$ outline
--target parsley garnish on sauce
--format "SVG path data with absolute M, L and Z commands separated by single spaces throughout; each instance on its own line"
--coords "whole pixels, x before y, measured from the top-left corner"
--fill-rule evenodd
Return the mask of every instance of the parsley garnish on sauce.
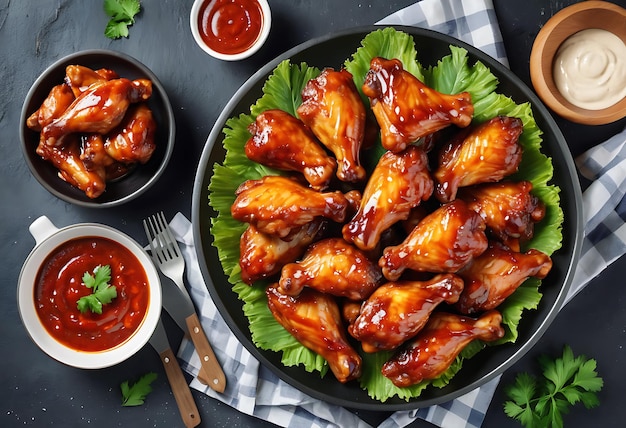
M 81 297 L 77 302 L 77 307 L 80 312 L 84 313 L 89 310 L 93 313 L 101 314 L 103 305 L 110 303 L 113 299 L 117 297 L 117 292 L 116 287 L 109 284 L 111 277 L 111 269 L 109 265 L 102 266 L 98 264 L 93 271 L 93 275 L 86 271 L 82 278 L 83 284 L 92 290 L 92 294 Z
M 122 37 L 128 37 L 129 33 L 128 26 L 129 26 L 135 23 L 134 16 L 140 12 L 141 8 L 139 0 L 104 0 L 104 9 L 106 13 L 110 18 L 105 29 L 105 36 L 112 39 L 116 39 Z
M 505 392 L 511 400 L 504 403 L 504 411 L 508 416 L 517 420 L 525 427 L 540 428 L 563 427 L 563 414 L 567 413 L 569 408 L 580 401 L 587 409 L 596 407 L 599 403 L 596 393 L 603 388 L 603 380 L 596 372 L 596 361 L 582 356 L 575 357 L 570 347 L 565 345 L 562 357 L 554 360 L 543 355 L 539 360 L 543 373 L 543 378 L 538 379 L 527 373 L 522 373 L 517 376 L 514 383 L 505 388 Z
M 157 377 L 156 373 L 151 372 L 142 376 L 137 382 L 130 386 L 128 381 L 123 382 L 120 386 L 123 398 L 122 406 L 138 406 L 144 403 L 145 397 L 152 391 L 151 384 Z

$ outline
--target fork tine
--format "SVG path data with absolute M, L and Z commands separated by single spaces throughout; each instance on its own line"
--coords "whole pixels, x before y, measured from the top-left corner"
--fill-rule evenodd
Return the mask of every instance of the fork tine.
M 158 264 L 163 264 L 170 260 L 183 258 L 177 242 L 173 235 L 162 211 L 144 220 L 144 229 L 150 241 L 150 246 L 154 261 Z
M 149 245 L 151 250 L 151 257 L 155 263 L 159 264 L 158 251 L 157 246 L 154 242 L 158 239 L 151 217 L 143 220 L 143 226 L 149 241 Z
M 157 219 L 160 220 L 159 224 L 161 233 L 163 237 L 167 243 L 167 248 L 172 253 L 170 258 L 177 258 L 181 257 L 180 249 L 177 242 L 172 233 L 168 223 L 162 211 L 157 214 Z

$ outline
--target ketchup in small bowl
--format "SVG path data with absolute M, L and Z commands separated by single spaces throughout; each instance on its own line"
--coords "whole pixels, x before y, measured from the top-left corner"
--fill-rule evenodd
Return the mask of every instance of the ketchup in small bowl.
M 70 240 L 60 245 L 44 260 L 35 281 L 34 296 L 37 313 L 41 322 L 51 336 L 63 344 L 78 351 L 95 352 L 113 348 L 123 343 L 136 331 L 143 321 L 149 305 L 149 284 L 147 275 L 141 263 L 130 250 L 113 240 L 98 236 L 87 236 Z M 107 265 L 111 271 L 108 285 L 116 288 L 116 297 L 109 303 L 102 305 L 101 313 L 95 313 L 90 310 L 82 312 L 78 309 L 77 302 L 81 298 L 92 294 L 92 290 L 83 283 L 85 273 L 92 274 L 97 268 Z
M 147 254 L 139 244 L 127 235 L 111 227 L 95 223 L 80 223 L 57 229 L 46 216 L 37 219 L 28 227 L 37 244 L 26 259 L 20 273 L 17 292 L 19 313 L 26 330 L 37 346 L 51 357 L 70 366 L 87 369 L 94 369 L 112 366 L 132 356 L 148 342 L 160 318 L 162 304 L 161 287 L 158 272 Z M 89 305 L 79 307 L 78 301 L 85 297 L 94 298 L 95 284 L 101 284 L 102 288 L 115 287 L 115 294 L 111 299 L 102 298 L 100 307 Z M 104 269 L 106 273 L 99 275 L 100 269 Z
M 231 61 L 247 58 L 257 51 L 263 44 L 268 36 L 271 23 L 271 14 L 267 0 L 196 0 L 192 7 L 190 17 L 190 25 L 193 36 L 199 46 L 206 52 L 219 59 Z

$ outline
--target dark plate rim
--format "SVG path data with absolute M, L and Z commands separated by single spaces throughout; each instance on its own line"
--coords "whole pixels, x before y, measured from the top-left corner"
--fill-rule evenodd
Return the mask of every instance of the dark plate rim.
M 571 230 L 572 240 L 568 245 L 571 250 L 571 256 L 563 270 L 563 283 L 547 315 L 526 341 L 508 358 L 477 380 L 447 393 L 439 394 L 423 399 L 419 397 L 408 401 L 400 399 L 392 403 L 378 401 L 367 397 L 364 401 L 354 397 L 332 396 L 292 377 L 284 366 L 276 366 L 263 354 L 270 351 L 259 350 L 251 341 L 249 332 L 241 331 L 216 289 L 203 246 L 202 221 L 201 204 L 209 205 L 206 198 L 205 179 L 211 173 L 209 159 L 216 143 L 220 137 L 225 121 L 235 113 L 234 109 L 248 91 L 267 75 L 281 62 L 314 46 L 336 38 L 360 34 L 364 37 L 367 33 L 390 26 L 369 25 L 336 32 L 305 42 L 287 51 L 268 63 L 247 80 L 229 101 L 216 121 L 208 137 L 197 167 L 192 198 L 192 221 L 195 246 L 202 273 L 210 294 L 230 328 L 247 350 L 284 381 L 313 397 L 349 408 L 379 411 L 408 410 L 447 402 L 471 391 L 497 377 L 516 362 L 535 345 L 555 318 L 563 304 L 570 288 L 582 246 L 583 227 L 582 214 L 582 194 L 574 162 L 564 137 L 548 110 L 532 90 L 506 67 L 483 52 L 455 38 L 432 30 L 405 26 L 391 26 L 410 35 L 429 37 L 445 43 L 466 49 L 469 55 L 480 60 L 498 76 L 505 75 L 531 104 L 536 120 L 539 116 L 545 124 L 541 127 L 545 134 L 548 129 L 554 134 L 557 150 L 563 157 L 563 166 L 566 171 L 561 171 L 570 181 L 573 200 L 561 201 L 561 205 L 567 203 L 574 217 L 566 217 L 565 222 Z
M 176 132 L 176 124 L 172 106 L 164 86 L 153 71 L 139 60 L 125 53 L 106 49 L 88 49 L 75 52 L 60 58 L 48 66 L 37 78 L 31 86 L 24 100 L 20 114 L 19 133 L 23 156 L 32 174 L 41 185 L 52 194 L 62 200 L 79 206 L 93 208 L 106 208 L 121 205 L 138 197 L 150 188 L 161 176 L 165 170 L 172 155 Z M 29 139 L 27 134 L 32 132 L 26 125 L 26 120 L 32 112 L 29 108 L 33 97 L 40 89 L 41 84 L 57 71 L 59 67 L 63 67 L 82 58 L 99 56 L 116 58 L 116 60 L 125 62 L 131 66 L 137 68 L 144 76 L 152 81 L 153 87 L 153 93 L 157 92 L 162 101 L 163 109 L 161 113 L 169 125 L 167 135 L 167 144 L 161 160 L 153 175 L 140 187 L 129 194 L 114 200 L 103 200 L 75 197 L 54 187 L 40 174 L 33 160 L 26 143 Z

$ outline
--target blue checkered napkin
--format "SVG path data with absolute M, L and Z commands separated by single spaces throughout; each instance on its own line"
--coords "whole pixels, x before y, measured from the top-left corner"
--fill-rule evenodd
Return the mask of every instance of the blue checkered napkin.
M 404 427 L 415 421 L 417 418 L 425 420 L 437 426 L 446 428 L 465 427 L 480 427 L 484 419 L 491 400 L 500 380 L 500 376 L 480 387 L 458 398 L 442 404 L 408 411 L 398 411 L 393 414 L 378 427 L 381 428 L 391 428 Z
M 624 197 L 626 190 L 626 129 L 601 144 L 587 151 L 576 159 L 576 163 L 582 175 L 593 182 L 583 193 L 583 215 L 585 227 L 582 252 L 567 301 L 574 297 L 587 283 L 626 252 L 626 201 Z
M 431 29 L 457 38 L 481 50 L 508 67 L 508 61 L 494 8 L 491 0 L 424 0 L 405 8 L 377 22 L 380 25 L 399 25 L 412 26 Z

